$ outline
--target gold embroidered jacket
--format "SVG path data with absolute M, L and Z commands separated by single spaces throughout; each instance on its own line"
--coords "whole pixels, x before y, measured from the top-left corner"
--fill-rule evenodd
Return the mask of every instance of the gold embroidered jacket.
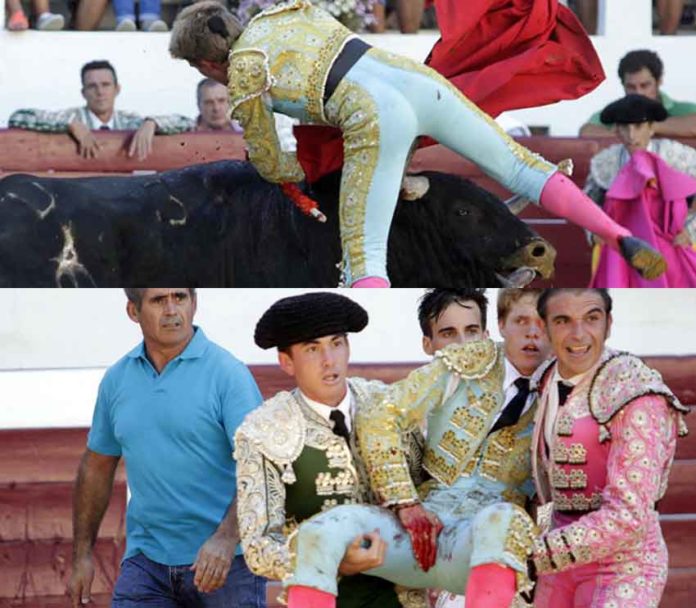
M 294 153 L 282 152 L 274 126 L 273 109 L 300 119 L 302 123 L 328 124 L 324 115 L 323 100 L 326 78 L 335 58 L 353 34 L 327 13 L 316 7 L 308 0 L 289 0 L 264 10 L 252 19 L 231 49 L 229 56 L 228 85 L 232 115 L 243 126 L 250 159 L 265 180 L 276 182 L 298 182 L 305 177 Z
M 504 354 L 502 346 L 487 340 L 449 346 L 437 352 L 433 362 L 414 371 L 403 381 L 393 385 L 383 399 L 360 411 L 356 417 L 356 428 L 372 487 L 382 505 L 407 504 L 416 501 L 436 483 L 449 487 L 460 478 L 477 474 L 505 485 L 501 498 L 523 506 L 526 496 L 519 490 L 525 483 L 529 486 L 530 470 L 529 453 L 532 413 L 527 412 L 516 426 L 501 429 L 488 437 L 493 421 L 503 405 Z M 422 467 L 435 479 L 419 490 L 409 474 L 400 437 L 410 429 L 421 427 L 427 420 L 428 436 Z
M 238 516 L 241 541 L 247 563 L 256 574 L 273 579 L 284 579 L 293 571 L 290 540 L 293 531 L 303 519 L 338 504 L 372 502 L 363 464 L 353 455 L 358 453 L 354 440 L 350 449 L 342 438 L 334 434 L 329 423 L 305 404 L 298 393 L 281 392 L 247 416 L 235 434 L 235 456 L 237 460 L 238 494 Z M 348 382 L 358 412 L 372 399 L 379 399 L 384 395 L 386 384 L 352 377 Z M 422 452 L 422 435 L 413 433 L 403 441 L 409 444 L 411 473 L 418 479 Z M 306 491 L 310 485 L 314 491 Z

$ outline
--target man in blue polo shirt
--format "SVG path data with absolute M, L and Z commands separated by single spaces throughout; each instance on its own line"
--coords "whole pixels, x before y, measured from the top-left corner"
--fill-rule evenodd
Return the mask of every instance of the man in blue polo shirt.
M 88 601 L 94 573 L 92 550 L 108 502 L 118 461 L 124 457 L 131 496 L 127 510 L 127 548 L 113 595 L 113 608 L 134 608 L 138 606 L 228 608 L 265 608 L 265 582 L 249 571 L 240 552 L 236 512 L 236 466 L 232 456 L 234 431 L 248 413 L 262 402 L 260 392 L 248 369 L 228 352 L 207 339 L 202 330 L 192 324 L 196 308 L 196 290 L 185 288 L 126 289 L 128 315 L 142 329 L 143 342 L 107 370 L 100 386 L 86 451 L 79 467 L 74 495 L 73 514 L 74 531 L 73 568 L 69 589 L 74 608 Z

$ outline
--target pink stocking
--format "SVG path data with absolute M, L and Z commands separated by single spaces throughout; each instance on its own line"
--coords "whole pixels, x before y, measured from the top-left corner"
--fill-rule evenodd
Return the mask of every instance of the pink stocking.
M 511 604 L 516 593 L 516 573 L 512 568 L 491 563 L 477 566 L 471 569 L 466 590 L 466 608 L 508 608 Z
M 546 183 L 541 193 L 540 202 L 541 206 L 556 215 L 567 219 L 575 224 L 592 232 L 608 243 L 613 248 L 619 250 L 618 241 L 620 237 L 630 236 L 631 232 L 618 224 L 610 218 L 583 192 L 566 176 L 556 171 Z
M 336 608 L 336 597 L 330 593 L 309 587 L 300 585 L 289 586 L 287 608 Z
M 370 276 L 358 280 L 352 283 L 351 288 L 387 288 L 390 286 L 389 282 L 385 279 L 380 277 L 374 276 Z

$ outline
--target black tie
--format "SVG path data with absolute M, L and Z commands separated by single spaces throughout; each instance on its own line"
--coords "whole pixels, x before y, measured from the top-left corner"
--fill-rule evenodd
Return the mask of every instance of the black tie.
M 349 438 L 350 434 L 347 427 L 345 423 L 345 417 L 343 413 L 338 409 L 334 409 L 330 414 L 330 420 L 334 422 L 333 433 L 338 436 L 343 437 L 349 444 Z
M 569 385 L 562 381 L 558 381 L 557 386 L 558 384 L 558 400 L 559 406 L 563 406 L 575 386 Z
M 519 377 L 514 383 L 518 390 L 517 392 L 507 404 L 502 413 L 490 431 L 492 433 L 502 428 L 516 424 L 519 419 L 527 400 L 530 390 L 530 382 L 529 378 Z
M 106 125 L 103 125 L 99 127 L 99 130 L 110 130 L 110 127 Z

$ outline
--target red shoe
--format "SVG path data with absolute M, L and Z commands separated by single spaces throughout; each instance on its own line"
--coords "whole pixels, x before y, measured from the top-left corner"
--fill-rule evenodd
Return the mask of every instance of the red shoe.
M 23 31 L 29 29 L 29 24 L 28 20 L 26 16 L 22 10 L 18 10 L 11 14 L 7 22 L 7 29 L 11 31 Z

